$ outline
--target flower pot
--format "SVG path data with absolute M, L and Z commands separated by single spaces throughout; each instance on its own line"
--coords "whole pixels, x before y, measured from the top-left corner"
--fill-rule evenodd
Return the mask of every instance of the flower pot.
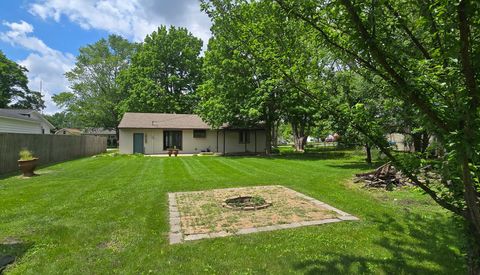
M 168 150 L 168 154 L 170 158 L 172 154 L 172 150 Z
M 175 156 L 176 158 L 178 154 L 178 150 L 176 149 L 174 149 L 173 152 Z
M 38 158 L 33 158 L 35 159 L 27 160 L 18 160 L 19 167 L 25 177 L 31 177 L 35 175 L 34 172 L 35 169 L 37 165 L 37 162 Z

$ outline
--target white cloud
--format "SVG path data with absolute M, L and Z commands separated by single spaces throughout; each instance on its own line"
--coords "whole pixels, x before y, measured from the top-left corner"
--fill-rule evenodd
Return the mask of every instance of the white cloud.
M 68 83 L 64 76 L 65 72 L 69 71 L 74 66 L 75 58 L 72 54 L 60 52 L 49 47 L 41 40 L 34 36 L 29 35 L 34 31 L 34 27 L 23 20 L 18 23 L 2 22 L 10 29 L 5 32 L 0 33 L 0 40 L 11 44 L 14 46 L 20 46 L 30 51 L 30 54 L 23 60 L 16 61 L 21 65 L 25 67 L 30 71 L 27 74 L 29 81 L 29 88 L 33 90 L 40 90 L 41 81 L 43 87 L 42 92 L 47 105 L 44 111 L 47 113 L 53 113 L 59 110 L 52 101 L 51 96 L 60 92 L 69 90 Z
M 204 49 L 211 35 L 209 28 L 211 24 L 208 16 L 200 11 L 200 5 L 198 0 L 75 0 L 36 0 L 29 7 L 29 12 L 45 20 L 51 19 L 58 22 L 65 18 L 86 30 L 91 29 L 103 30 L 112 33 L 119 34 L 136 41 L 142 41 L 146 35 L 156 30 L 159 25 L 173 25 L 187 28 L 191 33 L 204 41 Z M 43 84 L 43 90 L 47 106 L 44 112 L 51 113 L 59 110 L 50 99 L 52 95 L 69 89 L 68 83 L 63 74 L 74 67 L 75 57 L 71 54 L 61 52 L 51 48 L 40 39 L 32 35 L 34 27 L 23 20 L 19 22 L 2 22 L 9 29 L 4 32 L 0 33 L 0 40 L 16 46 L 22 47 L 30 52 L 26 59 L 17 61 L 29 70 L 28 74 L 30 89 L 39 90 L 41 80 Z
M 22 20 L 18 23 L 15 23 L 14 21 L 13 23 L 7 22 L 2 23 L 10 28 L 10 30 L 8 33 L 9 33 L 14 36 L 17 35 L 22 34 L 29 33 L 33 32 L 33 26 L 30 24 Z
M 137 41 L 142 41 L 146 35 L 155 30 L 160 25 L 172 25 L 186 27 L 196 36 L 202 39 L 205 45 L 211 35 L 209 30 L 210 26 L 210 21 L 208 17 L 200 11 L 200 5 L 198 0 L 133 0 L 129 1 L 121 0 L 45 0 L 31 4 L 29 12 L 44 19 L 52 19 L 59 22 L 63 16 L 85 29 L 95 29 L 104 30 L 108 32 L 122 35 Z

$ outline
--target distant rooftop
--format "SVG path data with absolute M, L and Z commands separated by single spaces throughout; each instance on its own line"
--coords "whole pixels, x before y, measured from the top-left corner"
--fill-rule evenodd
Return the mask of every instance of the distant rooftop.
M 73 135 L 79 135 L 81 134 L 81 130 L 77 128 L 62 128 L 58 130 L 54 133 L 57 134 L 64 134 L 64 132 L 67 132 Z
M 93 135 L 116 135 L 116 131 L 111 129 L 99 128 L 86 128 L 82 130 L 82 134 Z

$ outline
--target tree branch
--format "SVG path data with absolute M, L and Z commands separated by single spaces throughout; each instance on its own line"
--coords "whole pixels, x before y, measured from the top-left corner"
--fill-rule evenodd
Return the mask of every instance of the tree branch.
M 404 92 L 405 96 L 425 114 L 432 122 L 436 126 L 444 132 L 449 132 L 449 127 L 437 113 L 428 104 L 421 96 L 422 94 L 411 90 L 407 81 L 388 63 L 386 56 L 371 37 L 363 24 L 352 3 L 348 0 L 340 0 L 347 10 L 352 22 L 360 35 L 367 45 L 373 57 L 396 82 L 396 88 Z
M 476 81 L 475 76 L 475 72 L 471 62 L 470 47 L 470 29 L 467 12 L 468 8 L 468 0 L 462 0 L 459 4 L 457 9 L 459 23 L 460 39 L 460 53 L 462 64 L 462 71 L 464 75 L 468 93 L 472 99 L 472 103 L 471 110 L 476 111 L 476 109 L 479 105 L 480 101 L 480 95 L 479 95 Z
M 391 153 L 389 149 L 384 146 L 384 142 L 380 141 L 377 137 L 371 135 L 360 125 L 354 124 L 343 116 L 338 113 L 335 109 L 326 107 L 324 104 L 319 104 L 320 108 L 324 109 L 327 113 L 335 114 L 335 117 L 340 120 L 344 123 L 352 126 L 356 130 L 358 131 L 368 139 L 380 149 L 394 165 L 400 169 L 406 176 L 426 193 L 438 204 L 448 210 L 460 216 L 465 217 L 468 215 L 466 211 L 444 200 L 440 197 L 438 197 L 436 193 L 426 185 L 424 183 L 420 182 L 418 178 L 401 164 Z M 317 97 L 312 94 L 306 89 L 301 86 L 285 72 L 283 70 L 282 72 L 292 85 L 293 87 L 297 89 L 305 95 L 315 101 L 320 101 Z
M 421 43 L 414 35 L 411 30 L 410 30 L 406 24 L 406 23 L 400 15 L 387 0 L 385 4 L 390 12 L 391 12 L 398 21 L 399 25 L 405 32 L 426 59 L 431 59 L 431 57 L 429 53 L 426 49 Z
M 343 52 L 347 53 L 350 56 L 383 78 L 388 81 L 388 77 L 381 72 L 372 64 L 358 55 L 352 51 L 344 47 L 337 43 L 321 28 L 314 22 L 305 16 L 287 7 L 287 6 L 283 0 L 276 0 L 276 1 L 284 11 L 292 13 L 293 15 L 302 20 L 319 32 L 326 42 Z

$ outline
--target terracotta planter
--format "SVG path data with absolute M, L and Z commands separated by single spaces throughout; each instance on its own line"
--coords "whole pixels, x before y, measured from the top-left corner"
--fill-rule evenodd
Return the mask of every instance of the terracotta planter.
M 35 175 L 34 172 L 35 169 L 37 165 L 37 162 L 38 158 L 33 158 L 35 159 L 27 160 L 18 160 L 19 167 L 25 177 L 31 177 Z
M 167 152 L 168 150 L 168 155 L 171 156 L 172 154 L 173 153 L 175 157 L 178 155 L 179 150 L 177 149 L 168 149 Z

